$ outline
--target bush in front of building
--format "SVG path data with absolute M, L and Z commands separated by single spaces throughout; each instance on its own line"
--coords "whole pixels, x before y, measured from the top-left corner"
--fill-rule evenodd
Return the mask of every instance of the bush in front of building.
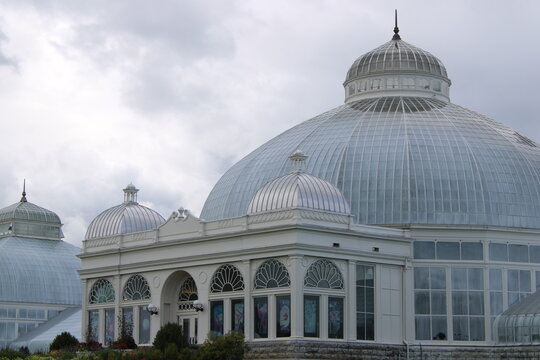
M 79 342 L 77 338 L 68 332 L 62 332 L 56 336 L 50 346 L 50 351 L 57 350 L 63 350 L 72 351 L 77 349 L 79 345 Z
M 215 337 L 206 341 L 196 354 L 196 360 L 242 360 L 246 351 L 249 349 L 245 342 L 243 334 L 235 332 L 232 332 L 220 337 Z
M 22 352 L 7 348 L 2 348 L 4 349 L 0 349 L 0 359 L 4 359 L 13 360 L 19 358 L 23 358 L 27 357 L 28 354 L 26 354 Z
M 183 334 L 182 328 L 180 325 L 173 323 L 168 323 L 163 326 L 160 329 L 157 333 L 153 342 L 153 346 L 163 352 L 164 352 L 169 344 L 176 344 L 177 351 L 184 348 L 188 345 L 186 340 Z

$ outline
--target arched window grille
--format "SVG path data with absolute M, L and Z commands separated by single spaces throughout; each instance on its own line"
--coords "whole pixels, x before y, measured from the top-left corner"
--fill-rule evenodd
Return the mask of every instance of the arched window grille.
M 257 289 L 275 288 L 286 287 L 290 287 L 290 279 L 289 274 L 285 266 L 279 261 L 274 259 L 269 259 L 271 260 L 267 260 L 261 264 L 256 273 L 254 283 L 254 288 Z
M 134 275 L 129 278 L 124 287 L 123 294 L 123 301 L 146 300 L 151 298 L 150 288 L 148 283 L 144 277 L 140 275 Z
M 198 299 L 198 294 L 196 285 L 194 279 L 190 276 L 184 280 L 180 289 L 178 300 L 178 310 L 193 310 L 193 302 Z
M 113 303 L 115 300 L 115 292 L 113 286 L 109 280 L 103 279 L 98 279 L 93 285 L 90 292 L 89 301 L 90 304 Z
M 214 274 L 212 278 L 210 289 L 211 293 L 218 293 L 244 290 L 244 281 L 242 276 L 239 270 L 236 266 L 230 264 L 226 264 L 219 267 Z
M 331 261 L 324 259 L 320 259 L 311 264 L 306 273 L 303 286 L 311 288 L 342 289 L 344 288 L 344 283 L 342 275 L 337 266 Z

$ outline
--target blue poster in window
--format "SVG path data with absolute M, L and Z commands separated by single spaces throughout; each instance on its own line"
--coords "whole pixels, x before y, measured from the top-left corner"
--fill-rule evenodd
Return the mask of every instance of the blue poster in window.
M 223 314 L 223 301 L 212 301 L 211 304 L 211 330 L 215 336 L 223 336 L 223 319 L 224 321 Z
M 268 338 L 268 301 L 267 297 L 261 297 L 259 298 L 254 298 L 254 334 L 255 338 Z
M 236 299 L 231 301 L 232 311 L 232 330 L 238 332 L 243 333 L 244 331 L 244 300 L 242 299 Z

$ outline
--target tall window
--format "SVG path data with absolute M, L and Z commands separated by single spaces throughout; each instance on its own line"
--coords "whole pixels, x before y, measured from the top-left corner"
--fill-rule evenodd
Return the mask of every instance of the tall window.
M 319 337 L 338 338 L 343 337 L 343 308 L 342 303 L 344 296 L 344 282 L 343 277 L 339 269 L 332 261 L 325 259 L 320 259 L 312 263 L 306 272 L 304 280 L 305 293 L 304 298 L 304 337 Z M 321 333 L 321 321 L 326 321 L 326 333 Z M 328 294 L 329 289 L 333 291 L 333 294 Z M 321 305 L 326 303 L 326 307 Z
M 362 340 L 374 340 L 374 271 L 373 266 L 358 264 L 356 267 L 356 307 L 357 339 Z
M 485 337 L 484 332 L 484 302 L 483 269 L 479 268 L 464 268 L 452 267 L 452 290 L 453 340 L 478 341 L 483 341 Z
M 134 275 L 129 278 L 124 287 L 123 294 L 123 300 L 126 301 L 149 300 L 151 297 L 150 287 L 149 287 L 148 283 L 144 277 L 140 275 Z
M 521 270 L 509 269 L 507 274 L 508 276 L 508 307 L 528 296 L 531 292 L 531 274 L 529 270 Z
M 444 268 L 432 267 L 416 267 L 414 270 L 415 326 L 417 340 L 447 340 L 446 295 L 446 272 Z
M 210 301 L 210 314 L 211 330 L 217 337 L 222 335 L 227 331 L 232 330 L 243 331 L 244 323 L 244 302 L 243 298 L 233 298 L 240 295 L 234 292 L 244 291 L 244 280 L 240 271 L 236 266 L 229 264 L 225 264 L 218 268 L 212 277 L 210 285 L 210 291 L 213 298 L 218 295 L 226 297 Z M 224 320 L 227 315 L 231 320 L 231 329 L 225 329 L 225 322 Z
M 98 279 L 93 285 L 90 292 L 89 299 L 89 303 L 92 304 L 113 303 L 115 300 L 115 292 L 113 286 L 109 280 L 103 279 Z
M 270 259 L 263 262 L 257 270 L 254 280 L 254 338 L 266 338 L 274 335 L 269 333 L 269 321 L 275 321 L 275 337 L 289 337 L 291 334 L 291 315 L 290 280 L 289 272 L 283 263 L 276 259 Z M 266 295 L 268 289 L 274 289 L 272 294 Z M 271 308 L 270 305 L 272 302 L 276 305 Z

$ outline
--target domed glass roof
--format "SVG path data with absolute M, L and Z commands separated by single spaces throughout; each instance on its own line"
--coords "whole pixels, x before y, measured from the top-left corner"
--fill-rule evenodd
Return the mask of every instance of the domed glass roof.
M 212 190 L 200 215 L 208 221 L 244 215 L 251 199 L 259 188 L 272 179 L 288 172 L 288 156 L 294 149 L 301 148 L 311 156 L 306 171 L 335 185 L 345 197 L 357 222 L 364 224 L 397 225 L 412 224 L 471 225 L 540 228 L 540 152 L 538 144 L 507 127 L 475 112 L 443 101 L 412 97 L 380 97 L 345 104 L 296 126 L 258 148 L 227 171 Z
M 135 232 L 151 230 L 156 228 L 166 221 L 160 214 L 153 210 L 137 203 L 137 192 L 139 191 L 133 184 L 129 184 L 124 190 L 124 203 L 106 210 L 97 216 L 91 223 L 88 228 L 85 236 L 85 240 L 104 237 L 131 233 Z
M 80 268 L 80 260 L 76 255 L 81 251 L 76 247 L 63 241 L 24 238 L 20 237 L 8 237 L 0 239 L 0 302 L 29 303 L 40 303 L 74 305 L 81 304 L 81 284 L 78 272 Z
M 338 189 L 327 181 L 301 171 L 293 171 L 295 172 L 277 178 L 271 181 L 258 190 L 250 202 L 247 213 L 250 215 L 263 212 L 287 209 L 300 208 L 333 212 L 345 214 L 350 214 L 350 209 L 345 199 Z M 289 158 L 294 161 L 298 158 L 303 158 L 302 163 L 305 158 L 301 153 L 296 152 Z

